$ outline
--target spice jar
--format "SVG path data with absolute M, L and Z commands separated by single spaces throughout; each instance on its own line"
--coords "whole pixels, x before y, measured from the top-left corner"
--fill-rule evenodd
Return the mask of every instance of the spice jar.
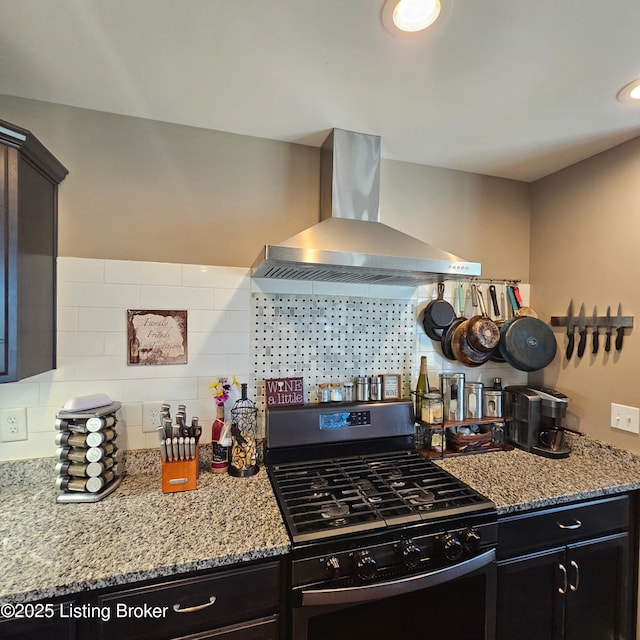
M 340 383 L 336 382 L 332 382 L 330 385 L 330 402 L 342 402 L 343 398 L 342 391 L 342 387 Z
M 421 417 L 422 421 L 432 425 L 437 424 L 442 424 L 443 420 L 443 401 L 441 395 L 438 393 L 427 393 L 423 396 L 422 403 L 422 410 Z
M 329 387 L 327 383 L 318 383 L 319 395 L 319 400 L 324 403 L 330 401 L 330 391 Z

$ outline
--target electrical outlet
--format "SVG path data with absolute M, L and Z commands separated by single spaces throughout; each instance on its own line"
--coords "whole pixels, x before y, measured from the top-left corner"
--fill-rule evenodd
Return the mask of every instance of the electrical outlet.
M 144 402 L 143 405 L 142 432 L 154 432 L 161 424 L 161 420 L 160 415 L 162 402 Z
M 0 441 L 5 442 L 27 440 L 27 431 L 26 408 L 0 409 Z
M 611 403 L 611 427 L 622 430 L 638 434 L 640 431 L 640 408 Z

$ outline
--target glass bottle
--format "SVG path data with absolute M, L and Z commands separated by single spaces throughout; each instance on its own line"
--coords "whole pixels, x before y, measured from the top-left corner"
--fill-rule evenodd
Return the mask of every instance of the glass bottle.
M 422 405 L 424 396 L 428 390 L 427 375 L 427 359 L 426 355 L 421 357 L 419 374 L 416 386 L 415 395 L 415 419 L 419 421 L 422 417 Z

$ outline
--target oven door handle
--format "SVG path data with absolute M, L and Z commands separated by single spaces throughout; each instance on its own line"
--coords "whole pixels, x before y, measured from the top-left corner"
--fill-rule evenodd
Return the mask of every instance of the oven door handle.
M 495 548 L 465 561 L 424 574 L 416 574 L 396 580 L 389 581 L 354 587 L 321 589 L 313 590 L 302 590 L 302 606 L 312 606 L 335 605 L 366 602 L 402 594 L 438 585 L 461 577 L 492 564 L 496 558 Z

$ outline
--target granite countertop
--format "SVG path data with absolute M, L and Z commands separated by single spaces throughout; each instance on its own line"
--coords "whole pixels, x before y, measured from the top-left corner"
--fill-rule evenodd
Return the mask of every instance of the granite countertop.
M 528 453 L 518 449 L 446 458 L 436 463 L 492 500 L 496 506 L 499 516 L 532 509 L 552 506 L 574 501 L 640 489 L 640 456 L 588 438 L 566 434 L 572 453 L 568 458 L 552 459 Z
M 150 463 L 127 463 L 128 472 L 119 488 L 99 502 L 58 504 L 55 500 L 57 493 L 53 485 L 53 461 L 50 461 L 49 482 L 37 484 L 17 484 L 0 487 L 2 514 L 0 521 L 0 601 L 25 602 L 178 574 L 286 554 L 289 549 L 289 539 L 264 468 L 251 478 L 234 478 L 228 475 L 201 471 L 196 490 L 163 494 L 161 488 L 158 452 L 153 450 Z
M 0 526 L 0 601 L 25 602 L 200 570 L 286 554 L 289 549 L 289 539 L 264 467 L 251 479 L 201 472 L 197 490 L 162 495 L 157 451 L 128 453 L 126 476 L 118 489 L 98 503 L 56 504 L 53 482 L 53 459 L 40 460 L 41 478 L 34 478 L 34 461 L 19 461 L 0 464 L 0 502 L 3 511 Z M 572 454 L 564 460 L 547 459 L 518 450 L 452 457 L 436 463 L 494 501 L 500 515 L 633 490 L 640 488 L 640 456 L 589 439 L 571 438 Z

